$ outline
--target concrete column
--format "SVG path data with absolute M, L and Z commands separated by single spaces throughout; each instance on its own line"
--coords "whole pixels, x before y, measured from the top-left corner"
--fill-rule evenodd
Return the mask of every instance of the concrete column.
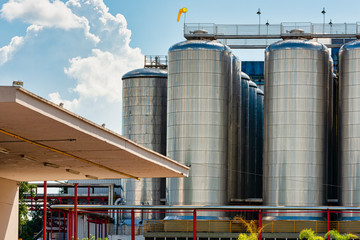
M 19 189 L 18 182 L 2 178 L 0 178 L 0 187 L 1 191 L 0 198 L 0 239 L 9 240 L 18 240 L 18 211 L 19 193 Z

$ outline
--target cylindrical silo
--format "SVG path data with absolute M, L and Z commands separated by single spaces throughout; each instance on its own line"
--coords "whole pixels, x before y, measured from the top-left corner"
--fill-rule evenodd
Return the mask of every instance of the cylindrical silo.
M 250 77 L 245 73 L 241 71 L 241 99 L 240 110 L 241 108 L 240 115 L 240 128 L 241 134 L 238 135 L 239 143 L 239 167 L 238 172 L 240 173 L 241 177 L 238 183 L 238 190 L 237 201 L 240 202 L 244 201 L 247 197 L 247 172 L 248 164 L 249 142 L 249 89 Z
M 228 101 L 230 90 L 232 54 L 228 47 L 215 41 L 201 40 L 192 40 L 176 44 L 169 49 L 168 101 L 167 116 L 167 156 L 183 164 L 191 166 L 189 178 L 173 178 L 168 180 L 169 205 L 224 205 L 227 201 L 227 165 L 228 131 Z M 218 213 L 208 213 L 214 216 Z
M 325 203 L 324 173 L 325 169 L 327 128 L 327 108 L 328 100 L 327 91 L 329 83 L 329 51 L 323 44 L 301 39 L 288 39 L 271 44 L 266 50 L 265 58 L 264 142 L 264 204 L 270 206 L 319 206 Z M 290 213 L 286 214 L 273 214 L 272 216 L 278 218 L 299 217 L 303 219 L 316 219 L 322 215 L 314 213 Z
M 241 176 L 243 169 L 241 169 L 241 162 L 239 153 L 239 147 L 241 139 L 238 137 L 242 134 L 241 127 L 241 118 L 242 114 L 241 109 L 241 63 L 239 59 L 233 54 L 232 61 L 232 79 L 229 86 L 233 93 L 229 95 L 229 103 L 230 111 L 228 111 L 229 116 L 228 119 L 228 135 L 229 139 L 228 146 L 228 202 L 236 202 L 240 195 L 241 191 L 245 190 L 241 187 L 244 185 L 242 181 Z
M 257 105 L 257 86 L 254 82 L 250 80 L 249 83 L 249 95 L 248 104 L 249 102 L 248 109 L 249 113 L 248 126 L 248 142 L 247 165 L 247 171 L 246 169 L 247 177 L 246 189 L 248 202 L 256 198 L 256 188 L 255 184 L 256 180 L 256 137 Z
M 133 141 L 145 147 L 165 155 L 166 151 L 166 116 L 167 94 L 167 71 L 152 68 L 145 68 L 131 71 L 122 76 L 123 84 L 123 135 Z M 161 188 L 165 190 L 165 186 L 161 186 L 161 179 L 150 178 L 138 180 L 132 179 L 124 180 L 125 201 L 127 205 L 160 205 Z M 153 218 L 156 216 L 148 216 L 148 218 Z
M 263 135 L 264 103 L 264 94 L 262 90 L 258 88 L 256 92 L 256 97 L 257 95 L 256 102 L 257 105 L 256 110 L 257 111 L 256 118 L 256 134 L 255 151 L 256 149 L 255 155 L 256 153 L 255 162 L 255 183 L 254 185 L 256 189 L 255 198 L 260 199 L 262 198 L 262 194 L 263 178 L 262 179 L 263 173 Z
M 339 97 L 340 101 L 339 105 L 340 127 L 339 131 L 340 139 L 340 161 L 342 170 L 341 173 L 341 206 L 358 207 L 360 204 L 360 137 L 360 70 L 360 40 L 356 40 L 342 46 L 339 53 Z M 350 220 L 360 220 L 360 214 L 348 213 L 343 215 L 344 218 Z

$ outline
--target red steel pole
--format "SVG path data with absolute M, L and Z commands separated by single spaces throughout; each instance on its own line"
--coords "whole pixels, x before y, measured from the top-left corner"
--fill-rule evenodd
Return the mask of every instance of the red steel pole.
M 262 238 L 262 210 L 259 210 L 258 218 L 259 226 L 258 225 L 259 229 L 259 234 L 258 239 L 261 240 Z
M 131 209 L 131 240 L 135 240 L 135 216 L 134 209 Z
M 46 230 L 47 214 L 46 216 L 47 212 L 47 181 L 44 181 L 44 191 L 43 208 L 43 240 L 46 240 Z
M 74 205 L 74 239 L 77 240 L 77 230 L 78 226 L 77 211 L 77 206 L 78 190 L 78 183 L 75 183 L 75 188 Z
M 327 232 L 331 231 L 330 230 L 330 212 L 328 208 L 327 210 Z M 327 237 L 327 240 L 331 239 L 330 238 L 329 234 Z
M 195 208 L 193 211 L 193 240 L 197 240 L 197 213 Z
M 58 227 L 59 229 L 58 228 L 59 236 L 59 240 L 61 240 L 61 213 L 59 209 L 58 212 L 58 221 L 59 219 Z
M 53 239 L 53 218 L 52 209 L 50 209 L 50 213 L 51 223 L 51 232 L 50 237 L 51 235 L 51 240 Z

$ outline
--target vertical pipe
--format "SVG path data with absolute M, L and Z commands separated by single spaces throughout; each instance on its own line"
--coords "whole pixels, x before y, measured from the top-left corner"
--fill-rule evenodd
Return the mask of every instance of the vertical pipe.
M 197 240 L 197 233 L 196 235 L 197 229 L 197 219 L 196 221 L 197 216 L 196 209 L 194 209 L 193 212 L 193 240 Z
M 258 239 L 261 240 L 262 238 L 262 210 L 259 210 L 258 216 L 258 220 L 259 224 L 258 223 L 259 227 L 258 225 L 259 229 L 259 234 Z
M 135 240 L 135 218 L 134 209 L 131 209 L 131 240 Z
M 330 212 L 328 208 L 327 210 L 327 232 L 331 231 L 330 230 Z M 329 234 L 327 237 L 327 240 L 331 239 L 330 238 Z
M 68 239 L 71 239 L 71 210 L 69 210 L 68 214 L 68 218 L 67 225 L 68 223 L 67 229 L 68 233 L 67 236 L 68 234 Z
M 46 240 L 46 228 L 47 214 L 46 216 L 47 210 L 47 181 L 44 181 L 44 191 L 43 208 L 43 240 Z
M 74 205 L 74 239 L 77 240 L 77 232 L 78 228 L 77 230 L 78 225 L 77 227 L 78 224 L 77 219 L 78 221 L 77 216 L 77 203 L 78 195 L 77 197 L 78 191 L 77 192 L 78 188 L 78 183 L 75 183 L 75 188 Z

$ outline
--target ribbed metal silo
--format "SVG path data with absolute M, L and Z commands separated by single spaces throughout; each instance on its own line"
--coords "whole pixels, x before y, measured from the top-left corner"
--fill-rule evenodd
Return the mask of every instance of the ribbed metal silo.
M 265 51 L 265 88 L 264 111 L 264 204 L 271 206 L 319 206 L 324 204 L 325 200 L 324 176 L 326 155 L 327 121 L 327 109 L 328 99 L 327 92 L 329 81 L 329 51 L 323 44 L 299 39 L 291 39 L 272 43 Z M 320 217 L 320 214 L 309 214 L 293 213 L 287 215 L 283 214 L 279 215 L 271 215 L 279 219 L 291 216 L 309 219 Z
M 151 68 L 145 68 L 131 71 L 122 76 L 123 84 L 123 135 L 133 141 L 145 147 L 165 155 L 166 151 L 166 116 L 167 94 L 167 71 Z M 124 180 L 125 201 L 127 205 L 160 205 L 161 179 L 150 178 L 138 180 L 130 179 Z
M 167 120 L 167 156 L 191 167 L 189 178 L 168 179 L 169 205 L 224 205 L 227 201 L 227 168 L 228 134 L 228 99 L 230 90 L 232 54 L 229 48 L 215 41 L 199 40 L 192 40 L 176 44 L 169 49 L 168 101 Z
M 228 135 L 229 139 L 228 146 L 228 192 L 229 202 L 236 202 L 236 198 L 237 199 L 241 198 L 239 196 L 242 190 L 244 191 L 243 187 L 243 183 L 241 177 L 243 169 L 241 169 L 241 162 L 239 148 L 242 139 L 238 137 L 243 134 L 241 130 L 241 116 L 242 118 L 241 105 L 241 64 L 240 60 L 233 54 L 232 61 L 232 80 L 230 83 L 230 89 L 232 89 L 232 94 L 229 95 L 229 104 L 230 108 L 228 120 Z
M 356 40 L 342 46 L 339 53 L 339 97 L 340 101 L 339 105 L 340 127 L 340 161 L 342 170 L 341 173 L 341 206 L 358 207 L 360 204 L 360 134 L 360 79 L 360 41 Z M 360 218 L 359 214 L 354 214 L 348 213 L 343 215 L 344 219 L 359 220 Z
M 255 196 L 255 198 L 260 199 L 262 198 L 262 194 L 263 178 L 262 180 L 263 172 L 263 139 L 264 107 L 264 94 L 262 90 L 258 88 L 256 92 L 256 97 L 257 95 L 256 102 L 257 105 L 256 110 L 257 111 L 256 118 L 256 134 L 255 151 L 256 149 L 255 155 L 256 153 L 255 162 L 255 183 L 254 185 L 256 189 Z
M 247 199 L 256 199 L 256 188 L 255 184 L 256 180 L 256 137 L 257 105 L 257 86 L 254 82 L 250 80 L 249 83 L 249 95 L 248 104 L 249 102 L 248 109 L 249 113 L 248 126 L 248 144 L 247 163 L 247 167 L 246 171 L 247 175 L 247 184 L 246 182 L 247 188 L 246 190 L 247 194 Z
M 235 202 L 240 202 L 244 201 L 247 197 L 246 192 L 247 194 L 247 188 L 246 184 L 247 180 L 247 163 L 249 148 L 249 133 L 248 135 L 249 129 L 249 87 L 250 77 L 245 73 L 241 71 L 241 93 L 240 116 L 239 120 L 240 124 L 240 129 L 241 134 L 238 135 L 238 143 L 239 169 L 236 170 L 240 173 L 240 178 L 237 183 L 238 187 L 237 186 L 238 191 L 236 197 Z

